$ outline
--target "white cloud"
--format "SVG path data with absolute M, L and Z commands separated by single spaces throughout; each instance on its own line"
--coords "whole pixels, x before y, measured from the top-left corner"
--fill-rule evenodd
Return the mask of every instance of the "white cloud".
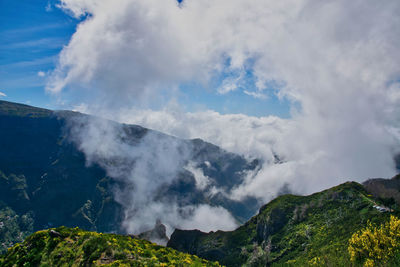
M 154 226 L 157 220 L 161 220 L 171 232 L 174 227 L 189 228 L 195 227 L 204 231 L 217 230 L 217 229 L 232 230 L 237 226 L 235 220 L 228 211 L 221 207 L 212 207 L 208 205 L 196 205 L 177 203 L 175 195 L 167 194 L 159 194 L 173 182 L 183 168 L 192 171 L 198 188 L 203 189 L 208 185 L 208 179 L 201 170 L 192 165 L 187 163 L 192 151 L 189 144 L 179 139 L 163 135 L 156 132 L 148 132 L 138 141 L 140 135 L 140 130 L 130 130 L 126 131 L 119 125 L 113 122 L 92 117 L 81 116 L 79 117 L 72 117 L 68 120 L 71 140 L 77 144 L 79 149 L 85 153 L 88 164 L 96 163 L 103 167 L 109 176 L 124 182 L 124 188 L 114 188 L 115 198 L 124 208 L 125 215 L 124 226 L 128 232 L 138 234 Z M 211 215 L 219 214 L 219 219 L 211 217 L 204 216 L 207 212 Z
M 233 91 L 237 90 L 241 83 L 243 78 L 243 74 L 242 72 L 237 76 L 229 77 L 224 79 L 221 85 L 217 90 L 219 94 L 226 94 Z
M 206 176 L 201 168 L 196 168 L 195 164 L 194 164 L 190 162 L 189 163 L 186 167 L 185 165 L 185 169 L 192 173 L 195 179 L 196 184 L 197 185 L 195 186 L 201 190 L 207 189 L 206 188 L 210 183 L 210 178 Z
M 234 230 L 237 226 L 234 219 L 228 211 L 221 207 L 212 207 L 208 205 L 200 205 L 195 207 L 193 216 L 192 216 L 187 220 L 183 220 L 179 226 L 180 229 L 188 229 L 186 230 L 194 229 L 198 229 L 205 232 L 216 231 L 214 230 L 219 229 L 225 231 Z
M 46 75 L 46 73 L 42 71 L 40 71 L 36 74 L 40 77 L 45 77 Z
M 176 92 L 168 89 L 188 81 L 206 82 L 212 76 L 220 72 L 233 74 L 226 78 L 219 91 L 225 93 L 237 89 L 235 77 L 245 69 L 252 71 L 260 91 L 265 89 L 265 82 L 273 81 L 285 84 L 278 90 L 279 95 L 301 103 L 304 115 L 328 113 L 337 118 L 346 114 L 358 114 L 360 109 L 372 105 L 369 112 L 382 113 L 392 94 L 388 94 L 388 82 L 398 79 L 400 75 L 398 46 L 400 42 L 397 16 L 400 6 L 398 0 L 390 0 L 380 3 L 373 0 L 359 0 L 349 3 L 344 0 L 324 2 L 313 0 L 264 1 L 224 0 L 215 1 L 205 0 L 185 0 L 180 6 L 173 0 L 160 2 L 155 0 L 143 1 L 127 0 L 105 1 L 79 0 L 62 0 L 60 6 L 77 16 L 91 14 L 80 24 L 68 45 L 62 51 L 57 69 L 53 73 L 47 88 L 53 92 L 59 92 L 66 86 L 97 89 L 90 90 L 91 98 L 110 104 L 154 103 L 154 96 Z
M 232 151 L 263 158 L 266 162 L 273 162 L 275 152 L 285 160 L 284 164 L 275 165 L 267 164 L 257 175 L 249 176 L 245 183 L 237 187 L 234 198 L 248 194 L 270 199 L 286 181 L 297 192 L 308 193 L 351 179 L 363 180 L 369 177 L 389 177 L 395 173 L 392 157 L 400 144 L 396 135 L 400 119 L 399 79 L 400 75 L 400 19 L 400 2 L 396 0 L 379 1 L 371 0 L 337 1 L 295 0 L 280 1 L 272 0 L 185 0 L 179 7 L 176 1 L 144 1 L 126 0 L 104 1 L 82 0 L 62 0 L 61 6 L 78 17 L 86 13 L 90 14 L 78 27 L 69 44 L 62 51 L 57 68 L 52 74 L 47 88 L 51 93 L 73 88 L 89 95 L 88 110 L 96 106 L 111 118 L 138 123 L 183 137 L 201 137 Z M 196 82 L 206 85 L 210 79 L 220 74 L 226 78 L 221 87 L 215 90 L 224 93 L 239 89 L 240 80 L 235 80 L 244 69 L 252 72 L 258 89 L 254 92 L 263 94 L 269 82 L 281 85 L 275 93 L 293 102 L 292 118 L 285 120 L 274 117 L 255 118 L 242 115 L 222 115 L 212 111 L 185 113 L 178 109 L 168 107 L 160 111 L 152 111 L 146 108 L 166 97 L 176 94 L 181 83 Z
M 157 215 L 167 227 L 167 235 L 170 236 L 175 228 L 190 230 L 193 229 L 197 229 L 206 232 L 218 230 L 228 231 L 230 230 L 234 230 L 237 226 L 234 219 L 228 211 L 221 207 L 214 207 L 207 205 L 187 206 L 182 209 L 177 207 L 175 203 L 170 203 L 152 202 L 142 208 L 139 216 L 133 214 L 129 219 L 125 221 L 125 226 L 128 232 L 139 233 L 148 230 L 150 230 L 153 226 L 154 219 Z
M 311 193 L 350 180 L 363 181 L 370 177 L 390 177 L 395 174 L 392 156 L 399 144 L 399 128 L 383 128 L 378 125 L 370 124 L 366 127 L 357 128 L 344 122 L 331 121 L 327 122 L 315 121 L 310 121 L 302 116 L 291 119 L 282 119 L 272 116 L 258 118 L 239 114 L 233 114 L 223 115 L 213 111 L 190 113 L 183 112 L 173 105 L 160 111 L 128 109 L 122 111 L 117 120 L 140 125 L 185 138 L 201 138 L 230 151 L 251 157 L 261 158 L 265 163 L 263 168 L 259 173 L 249 174 L 248 180 L 234 191 L 233 198 L 239 198 L 246 195 L 252 195 L 268 201 L 275 196 L 284 183 L 289 183 L 291 189 L 299 193 Z M 274 164 L 277 154 L 284 163 Z
M 6 97 L 7 95 L 5 93 L 1 92 L 0 93 L 0 97 Z
M 192 113 L 186 113 L 175 106 L 169 106 L 164 109 L 159 111 L 131 109 L 122 110 L 119 116 L 113 118 L 123 122 L 141 125 L 153 129 L 183 138 L 200 138 L 220 146 L 229 151 L 248 156 L 261 158 L 269 161 L 273 161 L 273 144 L 278 143 L 278 139 L 282 139 L 284 132 L 291 132 L 294 123 L 292 121 L 284 120 L 274 116 L 263 117 L 259 118 L 255 117 L 251 117 L 241 114 L 231 114 L 223 115 L 214 111 L 208 111 Z M 107 113 L 99 113 L 103 116 L 107 116 Z
M 243 92 L 246 94 L 255 98 L 262 99 L 267 99 L 268 97 L 267 95 L 259 92 L 255 92 L 244 90 Z

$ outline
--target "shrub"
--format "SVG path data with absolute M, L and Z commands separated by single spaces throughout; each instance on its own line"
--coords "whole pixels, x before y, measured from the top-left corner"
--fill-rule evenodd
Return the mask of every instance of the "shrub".
M 365 266 L 385 265 L 392 262 L 398 257 L 394 257 L 400 252 L 400 219 L 399 219 L 392 215 L 389 221 L 380 225 L 379 227 L 373 226 L 370 222 L 367 227 L 353 234 L 349 241 L 348 251 L 352 262 L 356 263 L 361 263 Z

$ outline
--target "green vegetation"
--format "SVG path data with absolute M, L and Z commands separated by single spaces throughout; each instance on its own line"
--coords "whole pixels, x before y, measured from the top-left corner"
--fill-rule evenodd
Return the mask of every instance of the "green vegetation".
M 350 256 L 347 250 L 352 234 L 365 227 L 368 223 L 379 224 L 389 220 L 390 213 L 382 213 L 372 206 L 377 202 L 359 183 L 350 182 L 309 196 L 284 195 L 277 198 L 261 208 L 259 214 L 235 231 L 227 232 L 219 231 L 208 234 L 191 231 L 175 231 L 168 245 L 181 251 L 191 253 L 210 260 L 216 260 L 228 266 L 263 266 L 267 265 L 278 266 L 307 266 L 311 265 L 322 266 L 351 266 Z
M 32 214 L 28 213 L 21 216 L 17 215 L 13 210 L 1 203 L 0 204 L 0 255 L 8 250 L 6 249 L 11 246 L 17 242 L 22 242 L 28 235 L 32 233 L 33 229 L 33 221 Z
M 27 187 L 26 178 L 22 175 L 17 176 L 13 174 L 7 176 L 2 172 L 0 170 L 0 254 L 4 253 L 10 246 L 17 242 L 22 242 L 24 238 L 33 232 L 33 213 L 29 211 L 24 211 L 22 207 L 27 205 L 29 201 L 29 197 L 26 191 Z M 13 205 L 12 209 L 9 205 Z M 18 209 L 18 213 L 14 211 Z M 6 199 L 8 203 L 6 204 Z
M 348 249 L 350 256 L 352 262 L 362 264 L 367 267 L 380 266 L 400 266 L 400 220 L 394 216 L 391 216 L 389 221 L 377 227 L 369 223 L 367 227 L 352 235 L 349 241 L 349 245 Z
M 0 266 L 12 266 L 95 266 L 99 265 L 110 266 L 220 266 L 219 263 L 206 261 L 195 256 L 179 252 L 172 249 L 157 245 L 147 241 L 138 239 L 134 237 L 83 231 L 83 230 L 76 228 L 59 227 L 54 229 L 40 231 L 30 236 L 22 243 L 17 244 L 13 247 L 8 249 L 8 252 L 0 258 Z
M 0 170 L 0 254 L 6 252 L 7 248 L 18 242 L 22 242 L 24 238 L 31 234 L 36 230 L 64 224 L 72 227 L 77 225 L 92 230 L 109 231 L 113 231 L 114 227 L 119 225 L 115 221 L 121 219 L 114 215 L 119 213 L 119 207 L 113 200 L 110 192 L 106 189 L 112 182 L 110 178 L 87 180 L 87 183 L 81 182 L 82 187 L 71 185 L 66 180 L 64 188 L 54 183 L 51 185 L 52 180 L 43 179 L 38 183 L 31 183 L 31 187 L 29 187 L 24 175 L 16 175 L 14 174 L 6 175 Z M 58 172 L 48 175 L 44 175 L 43 178 L 50 178 L 57 177 Z M 75 192 L 71 189 L 78 188 Z M 66 190 L 71 192 L 67 195 Z M 59 185 L 63 182 L 58 181 Z

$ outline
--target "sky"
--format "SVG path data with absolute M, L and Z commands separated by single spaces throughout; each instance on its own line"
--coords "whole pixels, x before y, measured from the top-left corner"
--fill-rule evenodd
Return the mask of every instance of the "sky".
M 60 3 L 55 0 L 23 0 L 19 1 L 7 0 L 2 0 L 0 4 L 0 84 L 0 99 L 54 109 L 72 109 L 83 96 L 79 94 L 55 96 L 45 90 L 48 76 L 56 67 L 59 54 L 63 48 L 68 44 L 78 25 L 85 18 L 77 18 L 57 7 Z M 224 74 L 214 76 L 210 85 L 188 82 L 180 85 L 180 93 L 174 97 L 184 104 L 185 110 L 190 111 L 212 109 L 224 114 L 233 113 L 242 113 L 255 116 L 262 116 L 270 114 L 286 117 L 290 117 L 290 110 L 288 102 L 283 99 L 279 99 L 273 92 L 265 93 L 256 96 L 252 96 L 248 85 L 228 93 L 222 94 L 214 90 L 214 87 L 221 87 Z M 160 102 L 152 106 L 157 109 L 163 106 Z M 252 79 L 250 71 L 247 75 L 248 80 Z
M 79 21 L 70 17 L 60 10 L 52 6 L 52 2 L 44 1 L 23 1 L 1 0 L 0 6 L 0 90 L 5 96 L 1 99 L 17 102 L 30 104 L 43 107 L 54 107 L 50 96 L 44 92 L 45 78 L 48 72 L 55 67 L 58 54 L 66 43 L 67 44 Z
M 397 173 L 393 158 L 400 151 L 400 1 L 396 0 L 281 0 L 184 0 L 180 2 L 173 0 L 100 0 L 20 1 L 2 0 L 0 12 L 0 99 L 59 109 L 71 109 L 126 123 L 137 124 L 182 138 L 200 138 L 251 159 L 258 158 L 264 165 L 257 173 L 248 173 L 245 180 L 225 195 L 237 201 L 251 195 L 264 203 L 276 196 L 283 186 L 298 194 L 309 194 L 350 180 L 361 182 L 374 177 L 390 178 Z M 80 138 L 81 148 L 88 158 L 131 149 L 115 141 L 118 133 L 105 124 L 91 126 Z M 178 162 L 183 159 L 172 148 L 163 152 Z M 282 161 L 275 165 L 276 154 Z

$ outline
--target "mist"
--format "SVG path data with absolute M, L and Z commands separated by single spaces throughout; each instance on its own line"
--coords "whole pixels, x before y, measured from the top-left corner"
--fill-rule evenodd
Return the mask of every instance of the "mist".
M 61 52 L 57 66 L 48 81 L 47 90 L 54 94 L 80 94 L 80 101 L 74 103 L 79 110 L 127 123 L 134 123 L 184 138 L 200 138 L 250 158 L 261 158 L 265 164 L 261 170 L 250 174 L 228 194 L 230 198 L 239 200 L 249 196 L 255 196 L 265 202 L 276 196 L 285 184 L 293 193 L 308 194 L 349 180 L 362 181 L 374 177 L 392 177 L 396 172 L 393 157 L 399 152 L 400 128 L 400 52 L 400 4 L 398 0 L 380 1 L 366 0 L 344 1 L 289 0 L 285 1 L 206 0 L 162 1 L 143 1 L 125 0 L 109 1 L 63 0 L 59 7 L 80 19 L 85 16 L 69 43 Z M 125 203 L 141 203 L 138 207 L 147 207 L 137 213 L 146 218 L 170 211 L 162 220 L 175 227 L 180 219 L 175 203 L 159 203 L 147 199 L 158 185 L 171 182 L 175 168 L 185 162 L 186 155 L 174 143 L 158 144 L 157 138 L 147 137 L 132 149 L 116 141 L 118 134 L 101 125 L 82 135 L 81 147 L 90 162 L 100 155 L 125 155 L 140 161 L 127 177 L 144 177 L 134 181 L 138 194 L 119 193 L 120 200 L 133 198 Z M 291 118 L 285 119 L 267 114 L 263 117 L 253 117 L 243 114 L 223 114 L 207 109 L 188 113 L 180 103 L 173 104 L 182 84 L 193 81 L 207 88 L 216 73 L 224 78 L 220 88 L 211 88 L 218 94 L 223 95 L 247 86 L 246 94 L 256 97 L 268 93 L 291 102 Z M 211 208 L 197 207 L 181 226 L 192 228 L 204 223 L 201 215 L 206 211 L 212 214 L 219 213 L 218 207 Z M 104 167 L 115 177 L 126 170 L 105 163 Z M 127 223 L 132 231 L 136 231 L 134 220 L 127 204 Z M 156 155 L 172 155 L 166 159 L 160 158 L 157 166 L 148 165 Z M 250 71 L 255 78 L 254 84 L 248 84 L 244 77 Z M 235 225 L 226 213 L 227 229 Z M 158 151 L 154 144 L 164 149 Z M 281 161 L 276 164 L 276 155 Z
M 86 155 L 86 161 L 87 165 L 97 164 L 107 171 L 107 175 L 122 183 L 113 188 L 115 200 L 123 206 L 125 214 L 123 225 L 124 230 L 129 233 L 138 234 L 152 229 L 158 220 L 167 226 L 167 234 L 170 235 L 175 228 L 188 229 L 194 228 L 209 232 L 216 229 L 232 230 L 237 226 L 237 222 L 226 209 L 205 204 L 180 203 L 174 194 L 167 194 L 163 193 L 168 187 L 182 175 L 182 170 L 188 169 L 193 172 L 197 187 L 202 190 L 205 188 L 204 183 L 197 183 L 197 176 L 206 179 L 201 169 L 197 169 L 191 161 L 193 150 L 190 142 L 137 126 L 125 125 L 93 116 L 81 115 L 67 117 L 67 127 L 69 139 Z

